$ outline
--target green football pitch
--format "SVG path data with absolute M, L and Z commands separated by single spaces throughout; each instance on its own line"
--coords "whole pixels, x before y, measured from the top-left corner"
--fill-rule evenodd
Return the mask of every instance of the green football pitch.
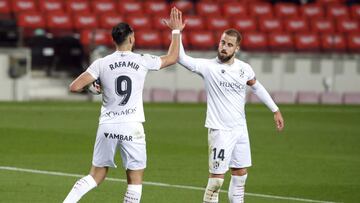
M 281 106 L 286 125 L 285 130 L 280 133 L 276 132 L 272 115 L 263 105 L 246 105 L 247 118 L 251 144 L 253 164 L 249 171 L 246 189 L 246 203 L 269 202 L 360 202 L 360 106 Z M 62 202 L 79 175 L 87 174 L 90 167 L 99 111 L 100 103 L 74 102 L 33 102 L 29 103 L 0 103 L 0 202 Z M 142 203 L 192 203 L 201 202 L 203 194 L 202 190 L 207 184 L 207 131 L 204 126 L 206 108 L 205 104 L 145 104 L 146 121 L 145 128 L 147 138 L 148 164 L 144 179 Z M 116 160 L 119 168 L 110 170 L 109 179 L 97 188 L 86 195 L 80 202 L 121 202 L 126 188 L 125 177 L 118 154 Z M 227 175 L 220 198 L 220 202 L 228 202 L 226 191 L 230 180 Z

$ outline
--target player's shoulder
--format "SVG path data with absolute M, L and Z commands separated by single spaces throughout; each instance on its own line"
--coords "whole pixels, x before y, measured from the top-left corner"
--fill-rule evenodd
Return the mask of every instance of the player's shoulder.
M 237 59 L 235 59 L 235 63 L 237 63 L 239 67 L 240 66 L 242 68 L 248 69 L 252 70 L 252 68 L 250 64 L 244 61 Z

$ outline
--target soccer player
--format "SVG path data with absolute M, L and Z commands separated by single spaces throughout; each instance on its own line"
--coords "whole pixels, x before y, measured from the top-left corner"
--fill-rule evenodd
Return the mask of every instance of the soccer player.
M 251 166 L 251 161 L 250 146 L 244 108 L 245 104 L 246 89 L 249 86 L 258 97 L 274 114 L 274 118 L 277 129 L 280 131 L 284 128 L 284 121 L 279 109 L 261 83 L 255 78 L 255 74 L 250 65 L 242 61 L 235 58 L 236 53 L 240 50 L 241 34 L 236 29 L 228 29 L 223 32 L 218 47 L 217 57 L 213 59 L 209 59 L 193 58 L 186 55 L 182 43 L 180 44 L 179 63 L 191 71 L 199 75 L 204 79 L 207 98 L 207 109 L 205 126 L 208 130 L 209 160 L 209 177 L 208 182 L 203 199 L 203 203 L 217 203 L 220 189 L 224 180 L 224 174 L 231 168 L 231 179 L 228 196 L 231 203 L 240 203 L 244 202 L 244 190 L 247 177 L 247 168 Z
M 167 54 L 161 57 L 145 54 L 137 54 L 132 52 L 135 41 L 134 32 L 130 26 L 126 23 L 121 23 L 112 28 L 112 37 L 116 47 L 116 51 L 106 57 L 95 60 L 85 72 L 84 72 L 69 85 L 72 92 L 80 92 L 88 85 L 100 78 L 103 96 L 103 100 L 95 144 L 93 153 L 92 166 L 90 170 L 90 174 L 77 181 L 63 202 L 68 203 L 78 202 L 82 196 L 97 186 L 105 179 L 109 167 L 116 167 L 114 160 L 115 153 L 119 150 L 122 158 L 123 166 L 126 170 L 127 178 L 127 190 L 124 196 L 124 202 L 129 203 L 136 203 L 140 202 L 142 191 L 142 182 L 144 170 L 146 166 L 146 146 L 144 129 L 142 124 L 145 120 L 144 116 L 142 95 L 145 77 L 149 70 L 158 70 L 176 63 L 179 54 L 180 32 L 184 26 L 181 13 L 178 9 L 173 8 L 170 15 L 170 19 L 164 22 L 172 29 L 172 40 Z

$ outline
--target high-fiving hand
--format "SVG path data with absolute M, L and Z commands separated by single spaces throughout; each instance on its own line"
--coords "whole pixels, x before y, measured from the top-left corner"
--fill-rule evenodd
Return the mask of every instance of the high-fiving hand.
M 163 21 L 170 29 L 174 30 L 178 30 L 182 31 L 184 29 L 185 25 L 185 24 L 182 19 L 182 12 L 175 7 L 171 8 L 170 19 L 163 19 Z

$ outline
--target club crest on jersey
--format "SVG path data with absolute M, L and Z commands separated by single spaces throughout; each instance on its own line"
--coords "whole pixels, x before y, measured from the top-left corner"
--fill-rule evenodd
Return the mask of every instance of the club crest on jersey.
M 240 72 L 240 77 L 243 78 L 244 77 L 244 73 L 245 73 L 243 69 L 241 69 Z
M 123 141 L 133 141 L 133 137 L 131 136 L 119 134 L 111 133 L 104 133 L 105 138 L 110 139 L 117 139 Z

